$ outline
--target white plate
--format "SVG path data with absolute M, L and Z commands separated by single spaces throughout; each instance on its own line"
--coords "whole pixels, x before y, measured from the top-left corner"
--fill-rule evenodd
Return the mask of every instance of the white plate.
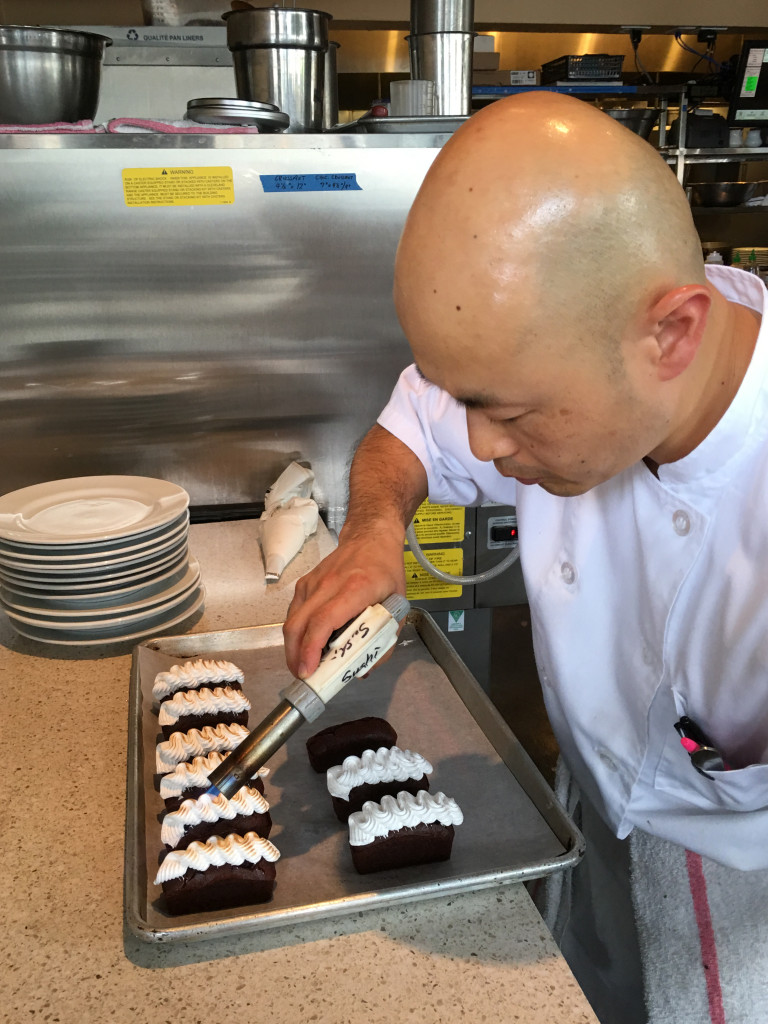
M 175 530 L 138 545 L 121 546 L 107 552 L 63 555 L 56 554 L 20 554 L 16 552 L 8 553 L 0 550 L 0 566 L 34 572 L 76 572 L 81 569 L 88 570 L 109 566 L 124 566 L 155 554 L 166 553 L 188 534 L 188 523 L 182 522 Z
M 129 601 L 121 600 L 121 596 L 102 604 L 91 599 L 84 605 L 80 603 L 75 605 L 61 600 L 42 598 L 38 600 L 18 595 L 0 585 L 0 603 L 6 610 L 10 610 L 19 615 L 25 615 L 35 620 L 50 618 L 63 625 L 70 620 L 74 626 L 80 621 L 86 621 L 90 618 L 116 617 L 149 610 L 175 599 L 179 599 L 197 585 L 200 579 L 199 563 L 191 560 L 181 578 L 148 594 L 144 593 Z
M 93 589 L 108 589 L 111 583 L 125 585 L 130 582 L 137 584 L 139 580 L 150 580 L 162 569 L 169 570 L 185 561 L 187 556 L 186 537 L 176 549 L 159 560 L 152 556 L 143 562 L 117 572 L 108 568 L 94 573 L 77 570 L 66 576 L 37 573 L 12 571 L 0 566 L 0 580 L 12 583 L 20 583 L 26 586 L 41 589 L 82 589 L 89 586 Z
M 185 525 L 189 526 L 189 512 L 186 510 L 170 522 L 126 537 L 118 537 L 107 541 L 87 543 L 76 542 L 64 545 L 58 544 L 30 544 L 22 542 L 0 539 L 0 557 L 5 555 L 15 558 L 31 559 L 42 556 L 49 558 L 59 557 L 63 559 L 69 557 L 84 559 L 119 550 L 138 550 L 142 547 L 149 547 L 161 541 L 161 539 L 175 532 Z
M 69 565 L 62 565 L 58 563 L 20 563 L 17 559 L 9 560 L 0 556 L 0 572 L 13 573 L 35 580 L 56 582 L 66 579 L 79 579 L 114 578 L 119 575 L 153 566 L 162 560 L 183 549 L 188 543 L 187 531 L 183 530 L 179 536 L 173 537 L 156 550 L 143 551 L 126 557 L 121 557 L 113 560 L 109 558 L 90 563 Z
M 190 497 L 183 488 L 163 480 L 134 476 L 100 476 L 75 478 L 46 482 L 14 491 L 0 497 L 0 538 L 29 541 L 38 544 L 55 544 L 96 541 L 112 537 L 125 537 L 172 520 L 188 507 Z
M 150 598 L 168 591 L 182 581 L 190 571 L 195 571 L 198 567 L 197 561 L 191 556 L 189 562 L 160 573 L 154 578 L 147 582 L 97 591 L 87 590 L 82 592 L 63 590 L 34 590 L 19 584 L 0 583 L 0 594 L 9 603 L 21 607 L 81 610 L 106 608 Z
M 36 615 L 23 615 L 2 604 L 3 610 L 14 626 L 19 623 L 25 626 L 33 626 L 37 629 L 57 631 L 64 630 L 70 633 L 98 633 L 103 630 L 114 632 L 137 626 L 147 618 L 157 618 L 161 621 L 192 603 L 200 588 L 196 584 L 179 597 L 175 597 L 154 608 L 144 608 L 129 615 L 104 615 L 75 622 L 53 618 L 41 618 Z
M 190 607 L 184 610 L 176 617 L 164 621 L 161 616 L 156 622 L 155 617 L 149 617 L 146 623 L 133 631 L 128 627 L 129 632 L 112 632 L 108 629 L 93 632 L 74 630 L 57 630 L 43 629 L 24 624 L 12 623 L 14 629 L 22 636 L 45 643 L 68 646 L 90 646 L 121 642 L 158 635 L 164 633 L 189 619 L 204 608 L 205 588 L 201 586 L 197 597 Z

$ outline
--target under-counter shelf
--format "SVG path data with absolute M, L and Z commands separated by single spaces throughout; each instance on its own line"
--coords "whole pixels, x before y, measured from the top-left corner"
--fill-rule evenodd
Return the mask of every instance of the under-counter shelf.
M 738 246 L 768 247 L 768 207 L 691 207 L 694 221 L 702 241 L 716 241 L 728 247 Z

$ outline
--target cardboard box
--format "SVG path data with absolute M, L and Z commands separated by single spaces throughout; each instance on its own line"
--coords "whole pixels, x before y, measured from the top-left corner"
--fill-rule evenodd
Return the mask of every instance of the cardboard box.
M 121 25 L 131 26 L 143 24 L 144 18 L 140 0 L 0 0 L 0 23 L 7 24 L 57 26 L 102 25 L 100 26 Z
M 500 60 L 500 54 L 496 52 L 479 51 L 475 50 L 473 53 L 473 70 L 488 70 L 492 71 L 498 69 Z

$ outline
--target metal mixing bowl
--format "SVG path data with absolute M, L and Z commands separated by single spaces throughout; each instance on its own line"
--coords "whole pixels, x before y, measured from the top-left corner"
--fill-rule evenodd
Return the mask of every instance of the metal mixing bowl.
M 691 200 L 693 206 L 737 206 L 748 201 L 755 193 L 760 182 L 740 182 L 719 182 L 697 183 L 691 185 Z
M 110 38 L 92 33 L 25 26 L 0 26 L 0 124 L 43 124 L 55 122 L 73 122 L 94 117 L 98 103 L 102 64 L 105 48 L 113 42 Z

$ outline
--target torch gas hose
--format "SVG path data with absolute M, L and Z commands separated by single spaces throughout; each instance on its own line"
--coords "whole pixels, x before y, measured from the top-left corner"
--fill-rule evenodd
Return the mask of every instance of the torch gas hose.
M 406 536 L 412 552 L 418 563 L 433 576 L 446 583 L 462 585 L 474 585 L 482 583 L 494 578 L 512 566 L 519 559 L 519 544 L 499 563 L 484 572 L 473 575 L 464 576 L 452 575 L 439 570 L 428 560 L 418 543 L 413 523 L 410 523 L 406 531 Z

